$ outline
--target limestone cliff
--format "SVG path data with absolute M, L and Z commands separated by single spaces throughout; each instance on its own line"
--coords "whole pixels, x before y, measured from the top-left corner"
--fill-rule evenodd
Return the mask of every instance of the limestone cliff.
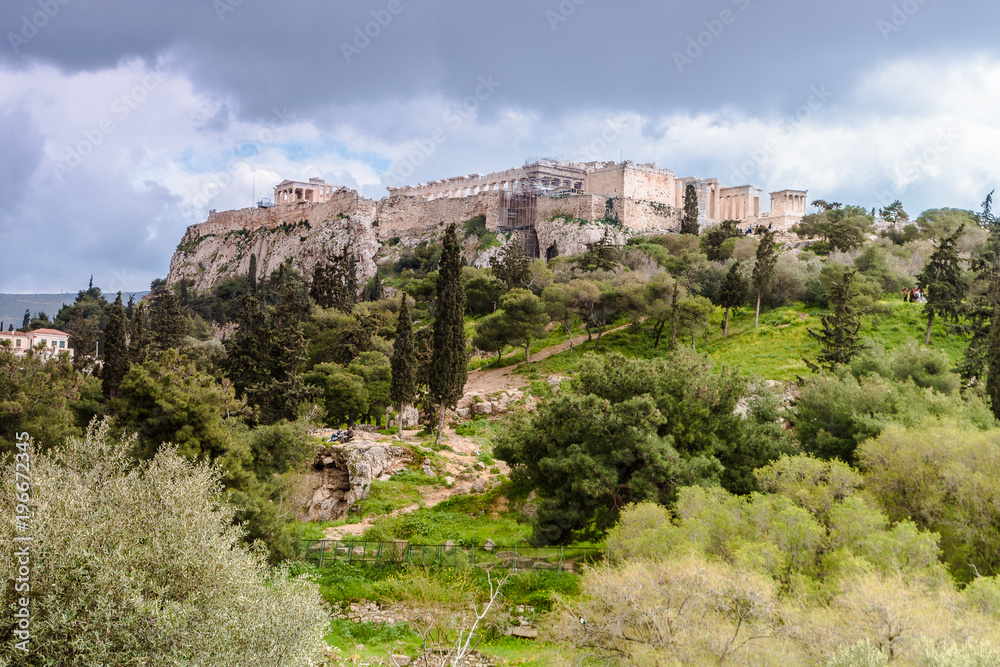
M 169 285 L 187 279 L 194 280 L 194 290 L 208 289 L 221 277 L 248 274 L 251 254 L 257 255 L 257 279 L 266 277 L 288 259 L 292 260 L 292 267 L 310 277 L 317 263 L 349 246 L 355 258 L 359 282 L 363 283 L 376 274 L 374 259 L 380 247 L 375 226 L 374 207 L 344 206 L 342 201 L 322 204 L 300 204 L 277 206 L 268 209 L 254 208 L 220 213 L 212 212 L 207 222 L 189 227 L 171 261 L 168 279 Z

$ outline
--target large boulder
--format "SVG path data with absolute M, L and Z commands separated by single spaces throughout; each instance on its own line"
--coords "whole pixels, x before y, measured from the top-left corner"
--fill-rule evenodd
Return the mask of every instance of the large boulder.
M 316 521 L 331 521 L 344 517 L 355 503 L 369 496 L 372 479 L 402 471 L 412 460 L 412 453 L 407 449 L 378 442 L 361 440 L 342 445 L 335 445 L 322 448 L 317 452 L 308 481 L 309 494 L 300 514 L 301 520 Z

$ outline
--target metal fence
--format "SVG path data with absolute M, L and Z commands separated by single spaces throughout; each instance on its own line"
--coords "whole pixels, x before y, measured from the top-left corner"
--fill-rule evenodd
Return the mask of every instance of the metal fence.
M 302 559 L 320 567 L 339 561 L 383 565 L 415 565 L 427 567 L 467 568 L 474 567 L 528 571 L 581 572 L 580 566 L 603 561 L 607 555 L 607 549 L 579 547 L 463 546 L 449 544 L 433 545 L 415 544 L 405 541 L 383 542 L 322 539 L 303 542 Z

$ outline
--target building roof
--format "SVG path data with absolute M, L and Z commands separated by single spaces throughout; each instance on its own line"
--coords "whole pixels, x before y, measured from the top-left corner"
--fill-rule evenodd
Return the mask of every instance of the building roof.
M 67 336 L 70 334 L 57 330 L 53 329 L 43 328 L 27 332 L 28 334 L 47 335 Z

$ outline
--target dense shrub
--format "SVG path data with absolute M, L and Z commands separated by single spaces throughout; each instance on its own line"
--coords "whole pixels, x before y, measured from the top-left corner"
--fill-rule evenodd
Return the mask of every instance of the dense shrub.
M 131 442 L 110 440 L 107 423 L 91 425 L 84 439 L 72 439 L 49 454 L 36 454 L 32 462 L 30 588 L 30 609 L 30 652 L 26 655 L 14 651 L 15 589 L 6 587 L 2 625 L 5 656 L 18 655 L 18 664 L 59 666 L 76 665 L 195 664 L 204 665 L 268 664 L 307 665 L 319 655 L 328 621 L 315 585 L 267 567 L 262 553 L 249 550 L 240 543 L 241 530 L 233 524 L 233 508 L 221 497 L 220 474 L 215 467 L 191 463 L 166 446 L 149 462 L 136 462 L 127 457 Z M 1 521 L 2 577 L 11 582 L 17 576 L 13 520 Z M 5 469 L 3 491 L 5 516 L 14 517 L 14 471 L 9 462 Z

